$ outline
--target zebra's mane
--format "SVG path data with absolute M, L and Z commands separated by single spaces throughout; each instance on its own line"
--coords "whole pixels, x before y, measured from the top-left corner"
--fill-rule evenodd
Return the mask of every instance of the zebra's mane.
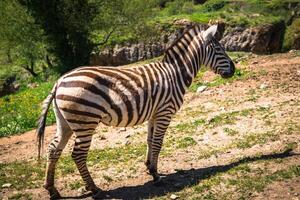
M 197 27 L 199 31 L 200 30 L 199 34 L 200 33 L 205 30 L 204 29 L 202 26 L 195 24 L 193 25 L 189 28 L 188 28 L 185 30 L 184 31 L 175 41 L 173 41 L 171 45 L 165 50 L 163 59 L 162 60 L 164 63 L 166 60 L 166 56 L 168 55 L 168 51 L 174 47 L 174 46 L 178 44 L 178 43 L 186 34 L 192 30 L 193 30 L 197 33 L 198 32 L 197 29 Z

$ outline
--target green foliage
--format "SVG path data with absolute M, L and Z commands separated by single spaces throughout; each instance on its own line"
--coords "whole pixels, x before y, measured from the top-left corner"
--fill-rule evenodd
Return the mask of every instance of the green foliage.
M 7 96 L 0 98 L 0 137 L 23 132 L 32 129 L 36 127 L 36 123 L 40 114 L 41 110 L 41 103 L 47 96 L 52 89 L 53 83 L 41 83 L 38 87 L 31 89 L 26 89 L 16 94 Z M 47 120 L 47 124 L 53 123 L 55 120 L 54 114 L 50 108 Z
M 54 54 L 61 64 L 59 66 L 58 70 L 61 72 L 65 72 L 75 67 L 88 64 L 90 53 L 92 49 L 92 45 L 89 39 L 90 26 L 92 21 L 96 14 L 96 9 L 94 5 L 86 0 L 72 2 L 67 0 L 57 1 L 39 1 L 29 0 L 27 1 L 19 0 L 23 6 L 27 8 L 34 18 L 44 31 L 50 46 L 48 47 L 48 51 Z
M 45 41 L 44 33 L 40 26 L 37 25 L 34 19 L 26 10 L 26 8 L 21 5 L 15 0 L 4 0 L 0 2 L 1 11 L 0 14 L 0 27 L 1 25 L 0 34 L 0 65 L 4 65 L 1 67 L 10 68 L 13 64 L 24 68 L 28 70 L 32 75 L 36 76 L 35 72 L 36 64 L 44 65 L 43 61 L 45 57 L 47 44 Z
M 156 33 L 154 28 L 153 28 L 155 24 L 151 20 L 154 16 L 155 12 L 156 0 L 149 0 L 145 5 L 144 1 L 136 0 L 115 0 L 111 1 L 96 1 L 97 13 L 98 13 L 94 19 L 91 26 L 92 29 L 90 37 L 94 44 L 98 45 L 98 47 L 107 46 L 112 46 L 116 44 L 122 44 L 126 42 L 135 42 L 142 39 L 146 38 L 150 40 L 153 36 L 156 37 Z
M 295 38 L 299 38 L 300 36 L 300 18 L 296 18 L 291 25 L 287 27 L 284 38 L 283 49 L 283 50 L 287 51 L 287 50 L 291 49 L 294 42 Z
M 268 23 L 273 23 L 288 19 L 291 13 L 288 7 L 290 1 L 280 1 L 276 0 L 266 1 L 252 0 L 248 1 L 220 0 L 210 0 L 205 2 L 204 4 L 194 5 L 192 0 L 177 0 L 172 2 L 167 3 L 165 9 L 161 10 L 158 20 L 162 22 L 167 22 L 173 19 L 178 19 L 185 18 L 189 19 L 194 22 L 207 23 L 211 20 L 218 20 L 223 21 L 231 25 L 236 25 L 253 26 Z

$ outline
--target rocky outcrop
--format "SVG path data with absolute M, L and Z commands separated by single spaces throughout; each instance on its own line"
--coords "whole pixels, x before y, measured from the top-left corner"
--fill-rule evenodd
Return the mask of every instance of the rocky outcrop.
M 16 76 L 13 75 L 8 77 L 1 83 L 0 88 L 0 97 L 16 92 L 19 89 L 20 85 L 16 83 Z
M 130 63 L 131 63 L 142 60 L 150 59 L 162 55 L 165 49 L 165 44 L 161 43 L 143 44 L 145 43 L 139 43 L 135 44 L 130 44 L 122 46 L 116 45 L 114 48 L 110 49 L 105 49 L 98 54 L 92 54 L 91 59 L 91 65 L 109 65 L 113 66 L 124 65 Z
M 300 35 L 297 36 L 299 37 L 295 37 L 292 48 L 295 49 L 300 50 Z
M 223 23 L 219 23 L 218 32 L 217 37 L 224 46 L 227 51 L 244 51 L 262 54 L 266 54 L 278 52 L 281 50 L 283 37 L 284 36 L 285 26 L 284 22 L 274 24 L 269 24 L 250 28 L 240 27 L 228 27 Z M 164 33 L 158 42 L 150 43 L 147 44 L 143 43 L 129 44 L 121 46 L 117 45 L 113 48 L 103 50 L 99 53 L 95 53 L 91 55 L 91 65 L 108 65 L 115 66 L 127 64 L 148 59 L 162 55 L 166 48 L 179 37 L 180 37 L 185 29 L 195 24 L 187 20 L 178 20 L 173 23 L 179 28 L 175 32 L 169 33 Z M 202 28 L 205 29 L 209 26 L 206 24 L 201 24 Z
M 163 34 L 160 38 L 158 42 L 148 43 L 141 42 L 141 43 L 126 44 L 122 46 L 118 45 L 112 48 L 104 48 L 101 52 L 92 54 L 90 60 L 90 64 L 93 65 L 116 66 L 123 65 L 143 60 L 149 59 L 163 55 L 166 48 L 174 41 L 181 36 L 184 31 L 185 30 L 195 24 L 185 19 L 181 20 L 175 20 L 174 25 L 178 27 L 176 31 L 172 31 L 172 33 L 167 32 Z M 207 25 L 203 24 L 203 29 L 207 28 Z
M 241 27 L 229 28 L 225 33 L 223 37 L 220 42 L 222 43 L 226 50 L 231 51 L 244 51 L 262 54 L 267 54 L 271 53 L 280 52 L 282 48 L 283 36 L 284 36 L 285 26 L 284 22 L 274 24 L 269 24 L 251 28 L 245 28 Z

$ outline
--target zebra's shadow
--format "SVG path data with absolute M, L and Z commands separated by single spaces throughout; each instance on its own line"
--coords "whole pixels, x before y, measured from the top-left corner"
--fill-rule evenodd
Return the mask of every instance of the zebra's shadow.
M 245 163 L 249 163 L 260 160 L 267 160 L 279 158 L 283 158 L 300 155 L 292 152 L 288 150 L 281 153 L 276 153 L 267 155 L 263 155 L 254 157 L 247 157 L 232 163 L 225 165 L 221 165 L 204 168 L 184 170 L 178 171 L 175 173 L 165 175 L 163 179 L 163 183 L 159 186 L 155 186 L 152 181 L 150 181 L 142 185 L 130 186 L 126 186 L 110 190 L 105 192 L 106 197 L 103 199 L 122 199 L 126 200 L 139 199 L 148 199 L 165 195 L 168 193 L 176 192 L 180 191 L 185 188 L 198 184 L 202 180 L 209 178 L 221 172 L 225 172 L 237 166 Z M 66 199 L 69 197 L 65 197 Z

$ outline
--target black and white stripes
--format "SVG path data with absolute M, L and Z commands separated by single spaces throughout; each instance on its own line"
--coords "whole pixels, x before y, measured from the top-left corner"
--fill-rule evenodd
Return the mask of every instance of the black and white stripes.
M 146 165 L 156 182 L 160 180 L 157 171 L 158 156 L 162 145 L 164 135 L 173 115 L 179 110 L 183 103 L 183 97 L 187 89 L 191 84 L 202 64 L 208 66 L 215 72 L 226 78 L 234 75 L 234 65 L 214 36 L 218 26 L 213 26 L 203 32 L 196 26 L 187 31 L 175 42 L 168 48 L 162 61 L 128 68 L 124 67 L 113 68 L 96 66 L 78 68 L 66 74 L 59 79 L 53 93 L 49 96 L 44 108 L 48 108 L 49 102 L 54 98 L 54 108 L 58 124 L 57 133 L 49 148 L 49 152 L 45 186 L 53 197 L 57 197 L 58 193 L 54 186 L 54 177 L 55 164 L 70 135 L 75 134 L 76 140 L 72 156 L 87 186 L 92 191 L 96 193 L 97 189 L 86 167 L 86 159 L 93 132 L 100 122 L 108 126 L 125 127 L 133 126 L 148 121 L 148 149 Z M 38 129 L 40 141 L 43 136 L 43 119 Z M 45 119 L 46 109 L 40 118 Z

